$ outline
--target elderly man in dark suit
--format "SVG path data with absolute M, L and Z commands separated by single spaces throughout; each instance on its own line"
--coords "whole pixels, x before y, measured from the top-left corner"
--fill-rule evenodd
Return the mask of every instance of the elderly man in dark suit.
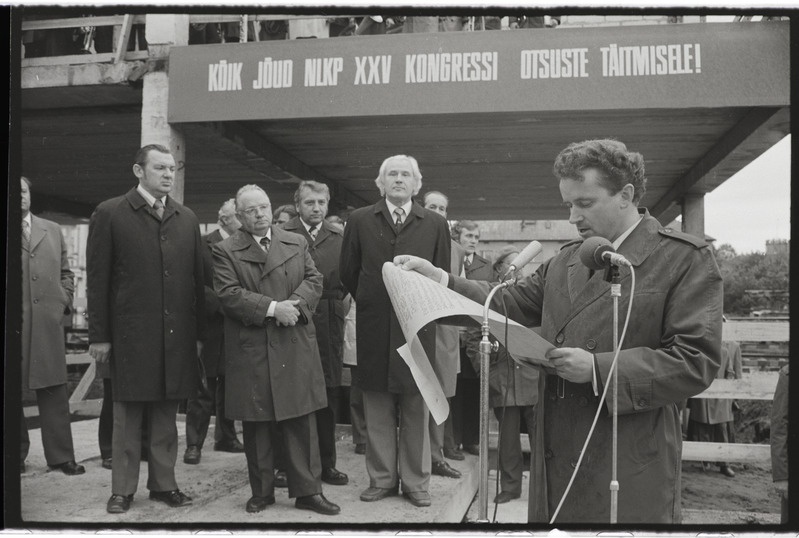
M 63 325 L 64 316 L 70 313 L 74 289 L 74 275 L 69 266 L 66 245 L 58 224 L 35 216 L 30 211 L 30 185 L 27 178 L 21 177 L 22 235 L 22 369 L 22 389 L 35 391 L 39 410 L 42 440 L 46 462 L 51 469 L 58 469 L 69 476 L 85 473 L 83 465 L 76 465 L 70 423 Z M 20 470 L 25 473 L 25 460 L 31 445 L 25 419 L 21 412 L 21 441 Z
M 462 445 L 464 451 L 474 455 L 479 454 L 479 435 L 480 409 L 479 372 L 475 370 L 466 352 L 467 342 L 466 332 L 462 332 L 460 350 L 460 371 L 458 375 L 456 393 L 452 400 L 452 412 L 453 436 L 456 447 Z M 488 260 L 476 253 L 480 238 L 479 224 L 470 220 L 461 220 L 454 225 L 452 231 L 453 239 L 459 243 L 465 251 L 464 261 L 465 277 L 471 280 L 491 280 L 493 273 L 492 265 Z
M 362 390 L 367 433 L 366 465 L 370 480 L 370 487 L 361 493 L 361 501 L 376 501 L 397 493 L 400 479 L 404 495 L 416 506 L 430 506 L 431 500 L 428 491 L 431 463 L 428 427 L 429 412 L 407 365 L 396 350 L 406 342 L 382 279 L 382 265 L 400 254 L 415 254 L 446 270 L 450 269 L 450 242 L 446 220 L 442 216 L 419 205 L 412 198 L 421 189 L 422 179 L 417 160 L 405 155 L 397 155 L 384 160 L 375 181 L 383 198 L 377 204 L 354 210 L 345 229 L 341 260 L 341 279 L 356 301 L 357 365 L 353 370 L 353 384 Z M 429 359 L 435 355 L 436 324 L 432 322 L 419 331 L 419 337 Z M 400 433 L 397 437 L 397 407 L 399 407 Z
M 322 275 L 316 270 L 304 237 L 273 226 L 270 199 L 257 185 L 245 185 L 236 194 L 236 210 L 243 227 L 230 237 L 214 246 L 214 287 L 225 313 L 226 413 L 229 418 L 243 421 L 244 444 L 252 496 L 246 503 L 246 512 L 259 512 L 274 502 L 274 430 L 280 428 L 287 464 L 289 498 L 296 498 L 295 507 L 327 515 L 339 514 L 340 508 L 322 495 L 321 470 L 315 412 L 327 405 L 324 379 L 312 316 L 322 293 Z
M 336 469 L 336 445 L 335 432 L 341 397 L 343 349 L 343 327 L 346 314 L 344 302 L 347 292 L 339 278 L 339 264 L 342 242 L 342 229 L 325 221 L 328 210 L 330 195 L 327 185 L 312 181 L 302 181 L 295 193 L 294 198 L 298 216 L 285 223 L 282 229 L 303 235 L 308 243 L 310 254 L 318 271 L 323 275 L 323 288 L 322 295 L 313 317 L 325 380 L 328 405 L 316 412 L 316 418 L 322 468 L 321 480 L 332 485 L 344 485 L 348 483 L 348 476 Z
M 122 513 L 128 510 L 138 484 L 143 412 L 148 416 L 148 481 L 149 497 L 175 508 L 191 504 L 191 498 L 178 489 L 174 471 L 177 454 L 176 414 L 179 402 L 193 394 L 199 381 L 199 357 L 205 322 L 204 311 L 203 246 L 196 214 L 169 196 L 174 184 L 175 161 L 168 148 L 160 145 L 146 145 L 137 152 L 132 170 L 140 183 L 124 195 L 102 202 L 91 216 L 87 246 L 87 288 L 90 353 L 100 364 L 109 360 L 113 390 L 112 494 L 107 504 L 108 513 Z
M 207 330 L 201 358 L 206 378 L 205 383 L 199 384 L 195 395 L 188 400 L 186 414 L 186 442 L 187 446 L 183 459 L 186 464 L 199 464 L 203 445 L 207 432 L 212 412 L 216 415 L 214 451 L 240 453 L 245 450 L 237 437 L 233 421 L 225 417 L 224 408 L 225 397 L 224 380 L 225 365 L 224 356 L 223 324 L 224 316 L 220 302 L 213 289 L 213 261 L 211 250 L 214 244 L 227 238 L 242 226 L 235 215 L 235 199 L 226 200 L 218 212 L 218 222 L 220 227 L 203 238 L 208 248 L 203 251 L 205 286 L 205 313 L 207 321 Z

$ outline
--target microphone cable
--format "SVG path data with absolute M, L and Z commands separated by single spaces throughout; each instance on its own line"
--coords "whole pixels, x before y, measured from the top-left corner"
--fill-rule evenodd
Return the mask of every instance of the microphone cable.
M 557 517 L 579 471 L 583 458 L 588 446 L 603 408 L 603 404 L 606 400 L 610 382 L 617 368 L 618 357 L 625 337 L 629 322 L 632 308 L 635 288 L 635 273 L 634 268 L 630 265 L 631 279 L 631 287 L 627 313 L 624 324 L 608 375 L 608 381 L 605 385 L 596 413 L 572 475 L 555 511 L 551 518 L 549 524 L 552 525 Z

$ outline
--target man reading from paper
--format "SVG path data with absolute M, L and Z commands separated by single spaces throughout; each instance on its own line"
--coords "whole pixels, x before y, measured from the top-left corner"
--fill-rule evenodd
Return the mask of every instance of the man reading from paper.
M 511 318 L 527 326 L 541 325 L 541 335 L 556 346 L 546 354 L 553 370 L 542 376 L 541 396 L 543 433 L 533 450 L 531 474 L 546 471 L 546 480 L 532 480 L 528 519 L 532 522 L 549 521 L 568 485 L 599 404 L 613 359 L 612 300 L 602 270 L 592 274 L 577 255 L 583 239 L 596 236 L 608 239 L 635 269 L 637 281 L 628 330 L 619 357 L 618 483 L 618 523 L 679 523 L 681 433 L 677 403 L 708 388 L 720 364 L 722 280 L 711 250 L 703 239 L 662 227 L 639 203 L 645 191 L 644 158 L 616 140 L 592 140 L 570 145 L 557 156 L 554 167 L 564 205 L 581 238 L 564 246 L 560 252 L 503 295 Z M 554 523 L 607 523 L 610 519 L 610 492 L 612 444 L 611 398 L 600 413 L 599 421 L 573 485 Z M 447 275 L 424 260 L 399 255 L 394 263 L 443 283 L 460 293 L 483 303 L 490 284 Z M 623 321 L 631 288 L 630 268 L 621 267 L 620 317 Z

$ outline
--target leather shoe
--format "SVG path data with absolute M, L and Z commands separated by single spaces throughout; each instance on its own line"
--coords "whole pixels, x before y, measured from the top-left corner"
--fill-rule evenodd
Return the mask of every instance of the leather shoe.
M 273 487 L 284 488 L 288 487 L 287 474 L 283 471 L 278 471 L 276 470 L 274 474 L 274 480 Z
M 443 453 L 444 457 L 448 459 L 457 461 L 461 461 L 465 460 L 465 456 L 463 455 L 461 451 L 456 448 L 454 449 L 450 449 L 444 448 Z
M 244 452 L 244 447 L 242 443 L 237 439 L 233 439 L 232 441 L 226 442 L 219 442 L 215 443 L 214 448 L 215 451 L 220 451 L 234 453 L 240 453 Z
M 321 480 L 327 484 L 336 485 L 344 485 L 348 484 L 348 476 L 344 473 L 343 473 L 332 467 L 322 470 L 321 476 Z
M 397 495 L 398 489 L 396 486 L 392 488 L 369 487 L 360 494 L 360 500 L 366 502 L 372 502 L 381 500 L 387 497 Z
M 112 458 L 110 457 L 108 458 L 103 458 L 101 464 L 102 468 L 107 469 L 112 469 Z
M 197 445 L 192 445 L 187 447 L 183 459 L 184 463 L 189 464 L 195 465 L 200 463 L 201 457 L 201 450 Z
M 364 455 L 366 452 L 366 447 L 365 443 L 356 443 L 354 451 L 355 453 L 360 455 Z
M 414 506 L 421 507 L 431 506 L 431 499 L 429 493 L 426 491 L 415 491 L 413 492 L 403 492 L 403 496 L 405 496 Z
M 320 494 L 298 497 L 295 502 L 295 507 L 299 509 L 311 510 L 324 515 L 336 515 L 340 513 L 340 507 L 326 499 L 323 494 Z
M 463 450 L 468 453 L 474 455 L 479 455 L 479 445 L 464 445 Z
M 59 470 L 65 474 L 70 476 L 84 474 L 85 470 L 84 466 L 78 464 L 73 460 L 64 463 L 48 467 L 52 470 Z
M 438 461 L 432 463 L 432 474 L 446 477 L 451 478 L 461 478 L 461 473 L 457 470 L 453 468 L 447 463 L 444 461 Z
M 734 472 L 728 465 L 725 464 L 720 466 L 720 473 L 726 476 L 731 478 L 735 477 L 735 473 Z
M 520 498 L 521 494 L 519 493 L 514 493 L 507 491 L 502 491 L 495 497 L 494 502 L 496 504 L 501 504 L 506 503 L 512 500 Z
M 275 503 L 275 497 L 272 495 L 268 496 L 254 496 L 249 499 L 246 504 L 246 512 L 251 513 L 256 513 L 261 511 L 265 509 L 266 507 Z
M 192 504 L 192 499 L 179 490 L 174 490 L 170 491 L 164 491 L 158 492 L 150 490 L 149 497 L 152 500 L 163 502 L 171 507 L 178 507 L 187 506 Z
M 131 502 L 133 498 L 133 494 L 125 495 L 113 494 L 109 499 L 107 503 L 107 513 L 123 513 L 128 511 Z

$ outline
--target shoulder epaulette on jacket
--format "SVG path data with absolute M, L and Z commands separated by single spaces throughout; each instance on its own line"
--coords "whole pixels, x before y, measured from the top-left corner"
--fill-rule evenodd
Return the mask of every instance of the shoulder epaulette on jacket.
M 659 229 L 658 232 L 661 236 L 678 240 L 690 244 L 696 248 L 702 248 L 709 245 L 705 240 L 694 235 L 664 227 Z

